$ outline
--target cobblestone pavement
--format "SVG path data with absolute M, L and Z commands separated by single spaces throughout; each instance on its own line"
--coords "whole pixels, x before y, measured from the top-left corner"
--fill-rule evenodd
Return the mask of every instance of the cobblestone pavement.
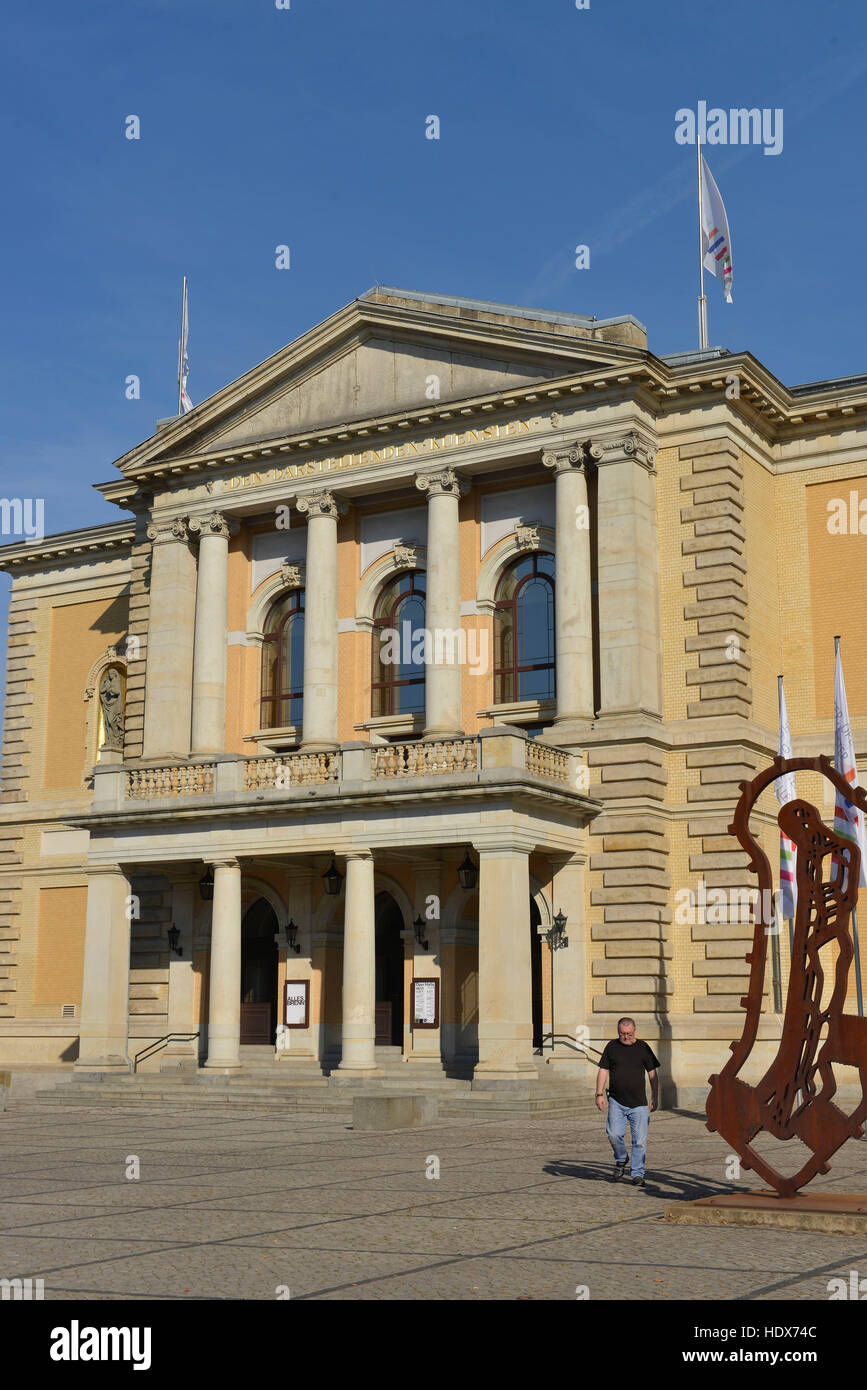
M 694 1115 L 669 1111 L 652 1117 L 645 1189 L 611 1183 L 612 1158 L 601 1121 L 445 1121 L 421 1130 L 376 1134 L 353 1132 L 346 1116 L 178 1106 L 61 1107 L 18 1101 L 0 1115 L 0 1277 L 42 1277 L 46 1299 L 276 1299 L 349 1299 L 574 1300 L 580 1285 L 595 1299 L 664 1300 L 826 1300 L 828 1280 L 856 1270 L 867 1277 L 867 1237 L 682 1226 L 661 1220 L 667 1204 L 749 1185 L 726 1180 L 726 1146 Z M 867 1144 L 853 1140 L 834 1158 L 831 1173 L 813 1187 L 867 1193 Z M 140 1178 L 125 1176 L 131 1155 L 140 1161 Z M 426 1177 L 436 1157 L 440 1177 Z

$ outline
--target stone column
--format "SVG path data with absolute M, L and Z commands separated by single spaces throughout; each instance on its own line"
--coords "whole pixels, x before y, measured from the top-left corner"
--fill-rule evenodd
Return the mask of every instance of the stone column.
M 195 558 L 188 544 L 186 517 L 176 517 L 166 521 L 154 521 L 146 530 L 152 545 L 145 681 L 143 756 L 149 759 L 187 757 L 190 750 L 191 696 L 196 593 L 196 573 Z
M 554 874 L 551 897 L 553 913 L 563 912 L 567 919 L 564 933 L 570 945 L 553 952 L 553 1030 L 557 1040 L 552 1053 L 546 1053 L 547 1061 L 555 1075 L 575 1076 L 593 1083 L 595 1079 L 595 1066 L 589 1066 L 586 1049 L 580 1050 L 577 1043 L 590 1040 L 589 1001 L 587 997 L 587 934 L 585 924 L 585 854 L 577 854 L 568 858 L 553 860 Z
M 441 895 L 442 865 L 438 860 L 418 861 L 414 866 L 414 917 L 421 916 L 424 922 L 424 936 L 428 943 L 427 952 L 417 943 L 413 932 L 410 948 L 412 968 L 410 972 L 409 1024 L 403 1050 L 410 1069 L 422 1065 L 426 1069 L 441 1069 L 441 1032 L 444 1001 L 440 939 Z M 439 999 L 440 1025 L 435 1029 L 414 1027 L 412 1019 L 412 978 L 435 978 L 439 983 Z
M 171 923 L 180 933 L 178 944 L 182 955 L 170 952 L 169 961 L 168 1009 L 168 1032 L 189 1035 L 197 1031 L 194 1004 L 193 940 L 195 899 L 198 886 L 198 875 L 185 875 L 172 879 L 172 894 Z M 198 1065 L 199 1039 L 187 1037 L 167 1044 L 161 1055 L 160 1070 L 195 1069 Z
M 346 857 L 342 1011 L 342 1058 L 338 1071 L 341 1078 L 384 1075 L 375 1062 L 375 941 L 374 862 L 369 850 L 351 851 Z
M 532 1006 L 529 865 L 529 846 L 505 841 L 495 847 L 478 847 L 480 866 L 479 891 L 479 1060 L 475 1068 L 473 1086 L 479 1088 L 539 1082 L 532 1051 Z
M 590 534 L 585 451 L 582 445 L 561 450 L 544 451 L 542 465 L 554 471 L 556 492 L 555 615 L 557 715 L 555 721 L 555 733 L 584 730 L 593 718 L 593 662 Z
M 241 903 L 241 868 L 236 858 L 211 861 L 214 871 L 214 889 L 211 936 L 209 993 L 208 1054 L 204 1067 L 228 1072 L 237 1070 L 240 1065 Z
M 130 882 L 118 864 L 108 864 L 89 868 L 82 995 L 79 1057 L 75 1064 L 75 1071 L 129 1072 L 128 1037 L 130 936 Z
M 627 714 L 660 718 L 662 710 L 661 683 L 661 637 L 659 607 L 654 451 L 651 443 L 635 430 L 626 435 L 592 444 L 590 452 L 598 467 L 598 597 L 601 699 L 599 717 L 620 719 Z
M 200 536 L 196 599 L 192 694 L 191 749 L 192 755 L 225 752 L 225 723 L 228 628 L 228 538 L 238 528 L 217 511 L 203 518 L 193 518 L 189 523 L 189 531 Z
M 428 496 L 426 600 L 426 627 L 431 635 L 426 673 L 424 738 L 432 740 L 462 736 L 461 668 L 459 660 L 459 638 L 461 630 L 460 593 L 459 498 L 469 487 L 460 481 L 454 471 L 447 469 L 416 475 L 416 487 Z
M 322 490 L 297 498 L 298 511 L 308 514 L 306 561 L 302 750 L 311 752 L 332 750 L 337 747 L 338 677 L 337 517 L 342 508 L 331 491 Z

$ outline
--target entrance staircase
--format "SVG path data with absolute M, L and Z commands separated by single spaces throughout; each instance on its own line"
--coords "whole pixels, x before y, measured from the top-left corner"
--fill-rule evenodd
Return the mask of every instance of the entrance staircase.
M 440 1118 L 477 1120 L 586 1118 L 598 1115 L 591 1090 L 576 1081 L 548 1080 L 541 1065 L 539 1087 L 500 1091 L 472 1090 L 472 1068 L 447 1075 L 437 1063 L 429 1067 L 402 1062 L 400 1047 L 376 1047 L 376 1064 L 386 1075 L 352 1082 L 332 1080 L 312 1063 L 306 1070 L 285 1061 L 275 1061 L 273 1047 L 241 1047 L 242 1070 L 229 1075 L 198 1069 L 159 1072 L 79 1074 L 37 1093 L 42 1104 L 124 1106 L 129 1104 L 238 1107 L 343 1115 L 351 1120 L 353 1096 L 405 1093 L 436 1093 Z

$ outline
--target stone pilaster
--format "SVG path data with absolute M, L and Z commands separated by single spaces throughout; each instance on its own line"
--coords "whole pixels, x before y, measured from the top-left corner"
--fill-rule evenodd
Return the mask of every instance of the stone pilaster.
M 450 738 L 462 735 L 461 680 L 458 639 L 461 628 L 460 597 L 459 498 L 469 488 L 451 468 L 416 474 L 415 486 L 428 497 L 426 599 L 426 625 L 432 639 L 426 674 L 424 739 Z
M 30 776 L 30 748 L 28 731 L 32 725 L 32 707 L 34 703 L 37 617 L 36 599 L 16 593 L 13 587 L 9 605 L 8 632 L 2 751 L 2 789 L 0 803 L 24 802 L 29 799 L 28 784 Z
M 129 881 L 118 863 L 89 868 L 81 1013 L 79 1057 L 74 1067 L 78 1071 L 129 1071 L 128 1034 L 130 939 Z
M 479 1059 L 474 1071 L 473 1086 L 479 1088 L 539 1083 L 532 1050 L 532 988 L 529 913 L 529 851 L 524 845 L 503 843 L 493 848 L 479 845 L 479 1014 L 478 1037 Z
M 297 945 L 301 948 L 299 953 L 286 949 L 282 934 L 278 940 L 279 958 L 281 966 L 280 978 L 284 985 L 286 979 L 300 979 L 308 981 L 309 1020 L 307 1029 L 279 1027 L 283 1022 L 283 990 L 278 998 L 278 1039 L 277 1058 L 282 1063 L 301 1066 L 304 1071 L 316 1068 L 320 1073 L 320 1028 L 314 1018 L 314 949 L 312 925 L 313 873 L 312 869 L 289 867 L 288 872 L 288 901 L 290 918 L 298 925 Z
M 694 654 L 685 678 L 695 699 L 686 706 L 689 719 L 730 715 L 750 716 L 752 708 L 749 644 L 748 603 L 745 550 L 743 468 L 736 446 L 723 439 L 680 446 L 680 459 L 688 461 L 690 470 L 680 480 L 681 491 L 690 494 L 689 504 L 681 509 L 681 520 L 686 531 L 681 548 L 692 567 L 684 569 L 683 581 L 686 591 L 683 615 L 689 629 L 695 619 L 696 633 L 685 638 L 686 651 Z
M 222 513 L 216 512 L 202 518 L 193 518 L 189 523 L 190 532 L 199 536 L 199 557 L 196 597 L 192 697 L 191 750 L 193 754 L 216 753 L 225 751 L 226 678 L 228 630 L 228 542 L 230 534 L 237 532 L 237 523 L 230 522 Z
M 198 875 L 188 874 L 172 879 L 171 923 L 180 933 L 178 944 L 182 954 L 169 953 L 168 1012 L 168 1033 L 190 1035 L 197 1031 L 195 1016 L 195 984 L 193 966 L 195 900 L 198 888 Z M 161 1070 L 184 1069 L 196 1069 L 200 1047 L 197 1038 L 187 1036 L 168 1043 L 162 1054 Z
M 187 542 L 188 531 L 185 517 L 176 517 L 169 521 L 150 524 L 147 532 L 152 548 L 145 697 L 143 754 L 145 758 L 184 757 L 190 753 L 193 651 L 195 622 L 196 580 L 195 558 Z
M 591 940 L 604 942 L 604 956 L 593 960 L 591 974 L 595 992 L 592 999 L 593 1014 L 608 1016 L 603 1028 L 610 1028 L 610 1017 L 627 1013 L 665 1015 L 673 988 L 668 962 L 672 954 L 669 939 L 671 877 L 668 868 L 669 842 L 663 805 L 668 777 L 662 752 L 648 743 L 590 748 L 587 761 L 601 780 L 590 784 L 590 794 L 606 803 L 606 810 L 591 824 Z
M 308 516 L 306 552 L 306 568 L 302 750 L 311 752 L 334 750 L 337 746 L 338 654 L 337 521 L 340 511 L 346 510 L 329 490 L 320 490 L 298 498 L 297 509 Z
M 656 516 L 654 449 L 642 432 L 633 431 L 591 444 L 590 453 L 597 466 L 598 605 L 600 680 L 600 720 L 621 720 L 624 716 L 662 718 L 662 657 L 658 582 L 659 561 Z
M 561 911 L 567 918 L 564 934 L 570 944 L 553 951 L 553 995 L 552 1008 L 554 1040 L 553 1051 L 545 1054 L 547 1063 L 555 1075 L 582 1076 L 588 1067 L 586 1051 L 578 1051 L 578 1041 L 590 1037 L 578 1031 L 590 1027 L 588 1007 L 588 931 L 585 919 L 585 878 L 586 854 L 578 854 L 562 859 L 552 859 L 553 877 L 551 888 L 551 901 L 554 915 Z
M 136 523 L 136 534 L 131 550 L 131 567 L 128 627 L 125 648 L 127 665 L 124 718 L 124 761 L 141 758 L 143 751 L 147 643 L 149 618 L 152 545 L 148 538 L 146 517 L 138 516 Z
M 586 470 L 588 454 L 582 445 L 566 449 L 545 451 L 542 455 L 542 465 L 554 472 L 556 493 L 556 591 L 555 595 L 557 712 L 554 733 L 582 732 L 593 718 L 593 663 L 590 526 Z
M 240 1064 L 241 917 L 241 867 L 236 859 L 211 860 L 214 872 L 214 888 L 212 916 L 209 988 L 208 1052 L 205 1068 L 227 1072 L 239 1070 Z
M 441 1068 L 441 1030 L 443 1010 L 443 974 L 440 947 L 440 931 L 442 864 L 437 860 L 423 860 L 414 865 L 414 886 L 413 909 L 414 919 L 420 915 L 424 922 L 424 938 L 428 943 L 427 951 L 417 942 L 413 931 L 406 945 L 412 968 L 409 972 L 410 992 L 408 1003 L 409 1025 L 405 1028 L 404 1053 L 409 1067 Z M 412 978 L 435 979 L 439 981 L 440 1012 L 440 1026 L 436 1028 L 414 1028 L 412 1016 Z

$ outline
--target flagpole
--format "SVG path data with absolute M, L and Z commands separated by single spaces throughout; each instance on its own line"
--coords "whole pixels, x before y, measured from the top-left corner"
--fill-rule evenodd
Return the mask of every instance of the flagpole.
M 183 364 L 186 336 L 187 298 L 187 278 L 183 276 L 181 334 L 179 342 L 178 365 L 178 417 L 183 414 L 182 396 L 183 392 Z
M 708 347 L 707 304 L 704 288 L 703 209 L 701 167 L 701 139 L 697 131 L 697 168 L 698 190 L 698 223 L 699 245 L 700 285 L 698 305 L 700 351 Z

